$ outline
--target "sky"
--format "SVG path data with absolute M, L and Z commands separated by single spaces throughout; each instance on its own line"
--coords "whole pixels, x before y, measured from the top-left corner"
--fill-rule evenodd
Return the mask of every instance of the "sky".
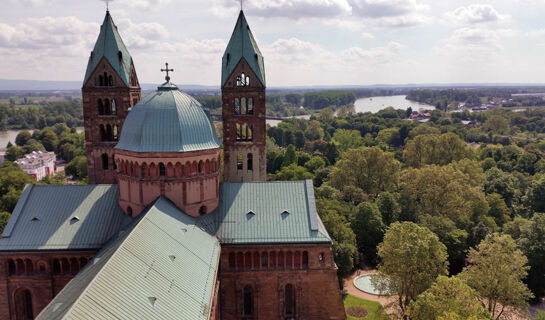
M 491 1 L 463 0 L 245 0 L 243 4 L 246 17 L 265 59 L 267 86 L 283 86 L 457 83 L 545 83 L 545 0 L 495 0 Z M 240 7 L 239 0 L 116 0 L 110 3 L 110 12 L 133 59 L 141 83 L 161 83 L 164 77 L 160 70 L 166 61 L 175 71 L 171 75 L 172 81 L 179 84 L 220 85 L 222 56 L 234 27 Z M 82 81 L 88 59 L 104 18 L 106 4 L 98 0 L 0 0 L 0 79 Z

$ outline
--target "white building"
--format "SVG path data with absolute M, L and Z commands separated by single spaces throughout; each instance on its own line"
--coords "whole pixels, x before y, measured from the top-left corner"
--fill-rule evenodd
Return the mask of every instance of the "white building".
M 37 152 L 35 151 L 26 155 L 22 158 L 15 161 L 24 172 L 33 177 L 38 181 L 42 180 L 45 177 L 52 174 L 56 171 L 56 157 L 54 152 L 43 152 L 41 151 Z

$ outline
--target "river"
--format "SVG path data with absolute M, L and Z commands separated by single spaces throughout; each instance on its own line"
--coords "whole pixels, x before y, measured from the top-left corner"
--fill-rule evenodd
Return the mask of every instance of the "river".
M 390 106 L 396 109 L 406 110 L 407 108 L 411 107 L 413 111 L 426 110 L 434 110 L 436 107 L 429 105 L 407 100 L 405 95 L 396 95 L 394 96 L 382 96 L 367 98 L 362 98 L 355 101 L 355 112 L 360 113 L 370 112 L 375 113 Z
M 6 146 L 7 146 L 8 142 L 10 142 L 15 145 L 15 139 L 19 132 L 24 130 L 9 130 L 7 131 L 0 131 L 0 150 L 5 150 Z M 77 131 L 79 133 L 83 132 L 83 127 L 79 127 L 78 126 Z M 27 130 L 32 134 L 33 130 Z

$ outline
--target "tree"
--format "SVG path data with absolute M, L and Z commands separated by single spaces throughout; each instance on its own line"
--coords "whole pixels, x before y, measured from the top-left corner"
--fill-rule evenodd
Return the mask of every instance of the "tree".
M 490 208 L 488 214 L 493 217 L 497 225 L 501 227 L 510 220 L 510 211 L 502 197 L 498 193 L 493 193 L 486 196 L 486 200 L 488 203 Z
M 87 160 L 85 156 L 78 156 L 66 165 L 65 169 L 65 173 L 74 177 L 75 178 L 79 179 L 83 179 L 87 177 Z
M 406 312 L 409 305 L 412 301 L 416 300 L 417 296 L 429 288 L 438 276 L 447 274 L 447 254 L 445 246 L 440 242 L 437 236 L 426 228 L 410 222 L 395 222 L 388 229 L 384 236 L 384 240 L 378 247 L 378 255 L 381 261 L 377 268 L 377 274 L 372 277 L 372 282 L 380 291 L 398 295 L 398 303 L 401 310 L 404 315 L 404 319 L 408 319 Z
M 29 131 L 25 130 L 23 130 L 17 134 L 15 141 L 16 145 L 21 147 L 27 144 L 27 141 L 31 139 L 31 135 Z
M 392 223 L 398 220 L 401 212 L 401 208 L 399 204 L 398 205 L 399 194 L 387 192 L 383 192 L 376 198 L 375 202 L 381 214 L 383 220 L 386 225 L 390 225 Z
M 337 129 L 334 134 L 332 140 L 337 146 L 338 150 L 342 153 L 349 149 L 354 149 L 363 146 L 363 140 L 359 131 L 355 130 Z
M 490 314 L 486 311 L 477 298 L 475 291 L 457 277 L 453 277 L 439 276 L 434 284 L 428 289 L 418 296 L 416 300 L 410 304 L 408 312 L 409 318 L 417 320 L 436 320 L 442 317 L 445 319 L 453 319 L 449 314 L 453 314 L 461 319 L 468 320 L 466 319 L 485 320 L 490 319 Z
M 327 230 L 333 241 L 333 252 L 335 261 L 339 269 L 338 270 L 340 277 L 348 274 L 353 270 L 357 257 L 357 253 L 356 238 L 353 231 L 348 225 L 346 209 L 338 202 L 324 199 L 318 199 L 317 204 L 318 212 Z
M 401 189 L 401 193 L 407 196 L 417 202 L 421 212 L 434 216 L 444 216 L 449 217 L 452 221 L 459 222 L 469 221 L 469 219 L 473 202 L 485 198 L 479 187 L 472 185 L 469 177 L 460 171 L 455 169 L 452 165 L 444 166 L 429 165 L 419 169 L 408 168 L 402 176 Z
M 315 120 L 313 120 L 309 122 L 307 127 L 305 131 L 305 135 L 307 139 L 312 140 L 319 140 L 323 138 L 324 136 L 324 131 L 319 122 Z
M 494 167 L 485 172 L 486 181 L 484 185 L 484 190 L 487 194 L 496 193 L 500 194 L 508 206 L 511 206 L 513 201 L 520 195 L 520 181 L 516 177 L 509 173 L 503 171 L 495 167 Z
M 543 297 L 545 293 L 545 213 L 537 213 L 529 220 L 521 218 L 517 218 L 512 222 L 507 223 L 504 228 L 504 232 L 510 234 L 516 241 L 519 249 L 522 250 L 528 259 L 528 264 L 530 268 L 526 282 L 536 297 Z
M 0 234 L 2 234 L 4 229 L 8 222 L 10 218 L 10 213 L 6 212 L 0 212 Z
M 369 262 L 376 263 L 377 251 L 377 246 L 383 239 L 385 228 L 380 212 L 375 204 L 367 202 L 363 202 L 356 207 L 351 223 L 351 227 L 355 234 L 359 251 L 363 253 L 367 258 Z
M 287 148 L 284 154 L 284 157 L 282 165 L 284 167 L 288 166 L 292 164 L 296 164 L 297 162 L 297 156 L 296 151 L 294 146 L 290 144 Z
M 395 128 L 386 128 L 388 129 L 384 129 L 379 132 L 376 138 L 376 142 L 378 143 L 382 143 L 386 145 L 397 147 L 401 145 L 402 144 L 402 140 L 401 138 L 399 129 Z
M 409 138 L 413 138 L 419 135 L 428 135 L 432 134 L 433 135 L 437 135 L 441 134 L 440 130 L 428 124 L 421 124 L 409 132 Z
M 341 158 L 336 164 L 329 177 L 331 186 L 341 190 L 347 185 L 352 185 L 360 189 L 366 193 L 375 196 L 384 191 L 394 191 L 398 185 L 400 169 L 400 164 L 394 157 L 393 153 L 384 152 L 380 148 L 374 147 L 362 147 L 357 149 L 352 149 L 342 154 Z
M 528 195 L 527 195 L 531 208 L 533 212 L 545 212 L 545 177 L 532 182 L 531 186 L 528 191 Z
M 305 168 L 309 171 L 314 174 L 316 171 L 325 167 L 325 162 L 322 157 L 316 156 L 314 156 L 308 161 L 304 164 Z
M 292 164 L 283 168 L 278 172 L 274 175 L 274 180 L 281 181 L 292 181 L 312 179 L 313 175 L 307 171 L 304 167 L 298 166 L 296 164 Z
M 505 318 L 507 310 L 523 311 L 527 306 L 527 302 L 533 295 L 522 281 L 526 276 L 528 272 L 527 259 L 521 251 L 517 249 L 515 241 L 508 235 L 501 235 L 496 233 L 487 236 L 477 247 L 477 249 L 471 249 L 468 257 L 470 264 L 464 270 L 461 275 L 463 280 L 467 282 L 469 286 L 475 289 L 482 303 L 489 308 L 487 309 L 495 319 Z
M 17 146 L 12 146 L 8 148 L 5 156 L 6 160 L 11 161 L 15 161 L 22 157 L 24 154 L 23 149 Z
M 489 117 L 488 118 L 484 124 L 483 127 L 490 131 L 494 133 L 499 133 L 499 134 L 503 133 L 508 129 L 509 125 L 509 120 L 504 117 L 505 116 L 499 115 L 493 115 Z
M 47 151 L 55 151 L 58 143 L 56 133 L 49 129 L 44 129 L 46 130 L 43 130 L 41 135 L 42 136 L 41 141 L 41 142 Z
M 405 162 L 410 166 L 418 168 L 428 164 L 445 165 L 454 161 L 458 161 L 465 158 L 474 158 L 474 153 L 455 133 L 445 133 L 447 134 L 440 135 L 430 134 L 417 136 L 408 142 L 404 154 Z

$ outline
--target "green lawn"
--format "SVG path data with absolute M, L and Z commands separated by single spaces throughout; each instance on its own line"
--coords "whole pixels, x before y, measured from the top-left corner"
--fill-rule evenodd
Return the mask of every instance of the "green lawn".
M 390 318 L 388 316 L 381 305 L 377 302 L 362 299 L 349 295 L 344 295 L 343 298 L 345 308 L 354 306 L 361 307 L 365 309 L 369 312 L 368 316 L 363 318 L 354 318 L 347 315 L 348 320 L 358 320 L 362 319 L 375 320 L 385 320 Z

